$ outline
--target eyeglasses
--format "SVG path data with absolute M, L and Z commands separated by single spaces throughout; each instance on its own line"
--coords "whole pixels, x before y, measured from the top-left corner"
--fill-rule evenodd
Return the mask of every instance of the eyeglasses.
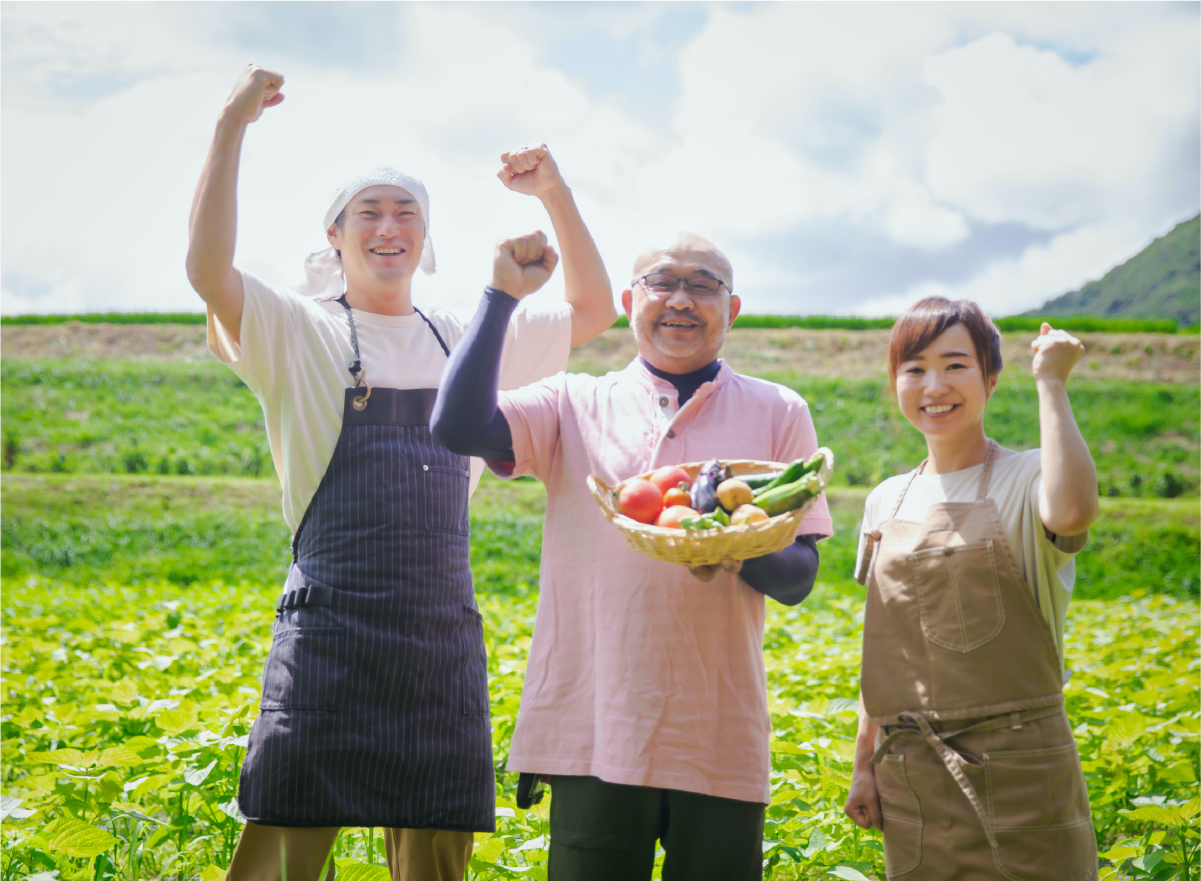
M 641 282 L 648 292 L 660 296 L 674 293 L 682 283 L 693 297 L 709 297 L 718 294 L 721 287 L 725 286 L 728 291 L 732 292 L 728 285 L 720 279 L 703 276 L 699 276 L 688 279 L 681 278 L 669 273 L 651 273 L 635 280 L 635 283 Z

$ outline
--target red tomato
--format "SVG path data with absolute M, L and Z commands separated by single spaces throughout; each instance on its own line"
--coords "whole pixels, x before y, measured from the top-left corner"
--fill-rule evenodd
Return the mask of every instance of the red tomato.
M 691 507 L 691 498 L 688 490 L 673 487 L 665 492 L 664 497 L 664 507 L 667 508 L 674 506 L 682 505 L 687 507 Z
M 698 512 L 685 505 L 675 505 L 664 510 L 659 516 L 656 522 L 657 526 L 669 528 L 679 528 L 679 521 L 686 518 L 699 516 Z
M 686 486 L 692 483 L 687 471 L 678 466 L 663 466 L 651 474 L 649 480 L 659 488 L 661 494 L 666 494 L 669 489 L 677 488 L 682 481 Z
M 625 483 L 618 497 L 618 509 L 624 515 L 642 523 L 654 523 L 663 508 L 662 494 L 656 485 L 643 478 L 635 478 Z

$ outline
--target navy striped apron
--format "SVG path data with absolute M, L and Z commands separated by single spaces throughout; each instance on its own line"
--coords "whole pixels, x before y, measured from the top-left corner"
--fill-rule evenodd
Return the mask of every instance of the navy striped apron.
M 437 389 L 357 388 L 364 381 L 352 314 L 344 298 L 356 359 L 351 368 L 357 387 L 346 389 L 342 429 L 332 459 L 293 539 L 293 561 L 280 602 L 264 679 L 260 714 L 253 726 L 240 778 L 239 806 L 252 822 L 275 826 L 366 826 L 494 831 L 494 782 L 484 639 L 469 568 L 468 506 L 469 458 L 450 453 L 433 440 L 428 425 Z M 448 348 L 431 323 L 422 315 L 448 355 Z

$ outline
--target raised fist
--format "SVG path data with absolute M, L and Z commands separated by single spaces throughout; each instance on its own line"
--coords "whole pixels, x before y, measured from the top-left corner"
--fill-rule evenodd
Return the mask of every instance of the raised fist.
M 1049 323 L 1043 322 L 1038 336 L 1031 343 L 1033 354 L 1032 371 L 1036 380 L 1048 380 L 1066 383 L 1069 374 L 1085 353 L 1085 349 L 1080 340 L 1065 331 L 1053 329 Z
M 542 196 L 556 189 L 564 186 L 564 181 L 550 152 L 545 143 L 535 147 L 524 147 L 501 154 L 503 166 L 496 176 L 510 189 L 528 195 Z
M 225 107 L 225 111 L 236 119 L 247 124 L 257 121 L 264 108 L 276 106 L 284 100 L 284 95 L 280 90 L 284 82 L 283 75 L 251 64 L 246 67 L 235 85 Z
M 550 277 L 559 259 L 555 250 L 547 241 L 545 234 L 540 230 L 527 235 L 500 241 L 496 246 L 491 286 L 519 299 L 540 289 Z

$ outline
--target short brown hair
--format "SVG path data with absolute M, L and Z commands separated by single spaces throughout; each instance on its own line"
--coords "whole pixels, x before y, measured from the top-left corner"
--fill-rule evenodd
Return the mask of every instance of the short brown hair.
M 929 297 L 915 304 L 899 317 L 892 328 L 889 344 L 889 376 L 894 392 L 900 364 L 914 358 L 949 328 L 957 324 L 963 324 L 973 342 L 987 388 L 992 377 L 1000 373 L 1003 366 L 1000 348 L 1000 332 L 992 321 L 975 302 L 968 300 L 952 301 L 942 297 Z

